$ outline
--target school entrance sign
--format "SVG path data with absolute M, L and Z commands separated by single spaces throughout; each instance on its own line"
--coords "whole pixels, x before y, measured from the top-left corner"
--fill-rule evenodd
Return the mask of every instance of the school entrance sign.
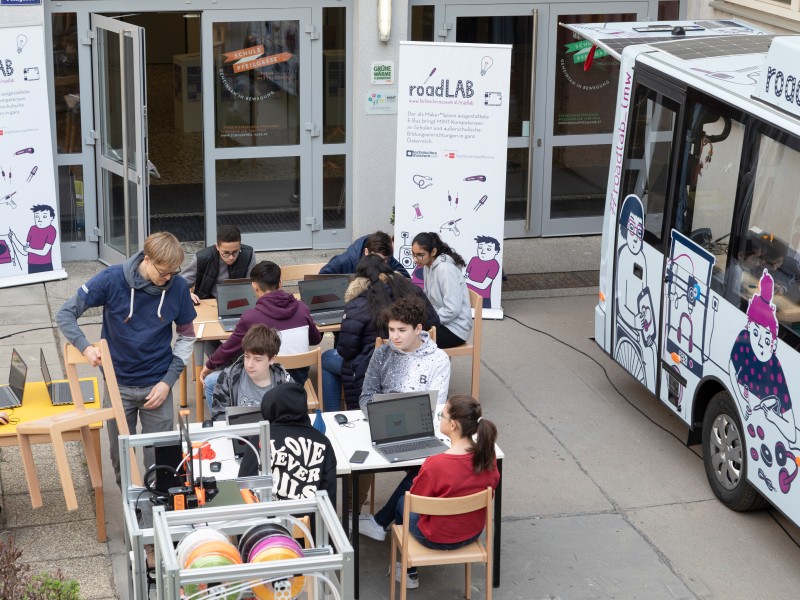
M 398 117 L 395 210 L 395 246 L 398 259 L 420 285 L 422 272 L 414 266 L 411 244 L 415 235 L 423 231 L 435 231 L 466 260 L 466 285 L 484 298 L 484 318 L 502 318 L 501 289 L 507 149 L 508 105 L 510 77 L 511 45 L 501 45 L 401 42 L 398 79 Z

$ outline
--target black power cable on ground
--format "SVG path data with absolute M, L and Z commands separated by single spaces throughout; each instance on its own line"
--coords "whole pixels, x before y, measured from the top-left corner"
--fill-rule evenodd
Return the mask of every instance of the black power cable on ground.
M 697 454 L 676 435 L 660 424 L 648 415 L 639 407 L 628 399 L 615 384 L 611 379 L 607 369 L 594 357 L 580 349 L 564 341 L 545 331 L 529 325 L 510 315 L 506 312 L 503 316 L 517 323 L 527 329 L 545 336 L 560 344 L 569 348 L 587 358 L 601 368 L 605 377 L 611 386 L 624 401 L 638 412 L 651 423 L 680 442 L 683 447 L 687 448 L 692 455 L 702 460 L 702 456 Z M 770 516 L 773 520 L 791 541 L 800 549 L 800 544 L 777 518 L 775 509 L 767 511 Z

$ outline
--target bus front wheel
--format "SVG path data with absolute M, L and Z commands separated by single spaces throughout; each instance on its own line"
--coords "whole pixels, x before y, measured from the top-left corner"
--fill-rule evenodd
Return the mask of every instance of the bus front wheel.
M 747 459 L 741 423 L 734 403 L 728 392 L 722 391 L 713 396 L 704 415 L 703 424 L 703 457 L 707 478 L 714 493 L 723 504 L 736 511 L 746 511 L 764 508 L 768 504 L 758 491 L 747 482 Z

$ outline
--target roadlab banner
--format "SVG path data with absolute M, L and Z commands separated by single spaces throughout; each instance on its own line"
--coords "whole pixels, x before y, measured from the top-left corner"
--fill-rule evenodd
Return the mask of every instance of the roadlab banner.
M 0 288 L 67 277 L 61 265 L 58 207 L 55 185 L 50 116 L 48 102 L 47 79 L 42 26 L 0 28 Z
M 421 231 L 436 232 L 464 258 L 466 285 L 484 298 L 484 318 L 503 318 L 500 304 L 503 247 L 511 45 L 492 45 L 401 42 L 398 83 L 398 118 L 395 211 L 395 247 L 399 260 L 418 284 L 422 284 L 422 268 L 415 268 L 411 247 L 414 236 Z

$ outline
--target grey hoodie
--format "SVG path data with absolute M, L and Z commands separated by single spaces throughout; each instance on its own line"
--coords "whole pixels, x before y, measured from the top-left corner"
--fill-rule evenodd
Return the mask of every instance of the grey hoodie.
M 438 314 L 442 325 L 446 326 L 453 334 L 466 341 L 469 337 L 473 325 L 469 293 L 465 281 L 463 271 L 449 255 L 443 254 L 438 256 L 430 267 L 424 267 L 424 290 Z
M 445 404 L 448 396 L 450 372 L 450 360 L 446 353 L 437 347 L 435 342 L 430 339 L 427 332 L 423 331 L 419 334 L 423 341 L 422 345 L 413 352 L 403 352 L 390 341 L 375 350 L 368 366 L 359 402 L 360 407 L 366 414 L 366 405 L 371 402 L 374 394 L 438 390 L 438 404 Z

